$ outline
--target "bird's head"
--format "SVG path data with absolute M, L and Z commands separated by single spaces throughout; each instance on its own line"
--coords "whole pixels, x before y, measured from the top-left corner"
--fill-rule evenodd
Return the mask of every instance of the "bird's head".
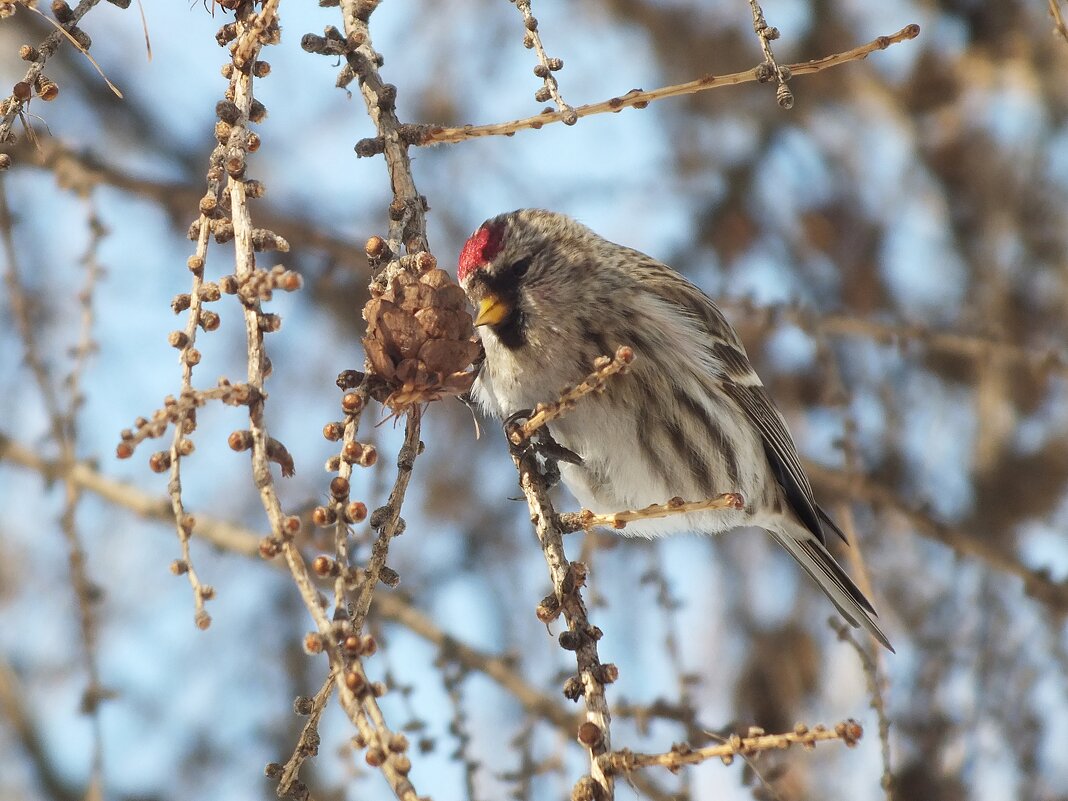
M 460 254 L 457 275 L 459 282 L 476 308 L 475 325 L 489 327 L 506 347 L 514 348 L 525 344 L 531 317 L 538 318 L 565 303 L 569 286 L 574 287 L 573 263 L 575 255 L 581 255 L 589 230 L 564 215 L 535 209 L 524 209 L 495 217 L 483 223 L 465 243 Z

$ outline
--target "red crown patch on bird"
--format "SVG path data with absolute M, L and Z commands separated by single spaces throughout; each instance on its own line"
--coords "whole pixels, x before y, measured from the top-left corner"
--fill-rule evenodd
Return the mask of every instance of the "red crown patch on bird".
M 481 265 L 491 260 L 501 251 L 503 244 L 504 226 L 499 223 L 495 224 L 486 222 L 465 243 L 460 254 L 458 266 L 458 280 L 462 282 Z

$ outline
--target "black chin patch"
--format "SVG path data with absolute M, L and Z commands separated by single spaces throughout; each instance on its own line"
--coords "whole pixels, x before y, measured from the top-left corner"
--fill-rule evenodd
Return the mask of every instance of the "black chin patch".
M 510 350 L 515 350 L 526 345 L 525 314 L 515 305 L 511 305 L 511 311 L 501 322 L 490 327 L 504 347 Z
M 507 316 L 498 323 L 490 327 L 504 347 L 510 350 L 515 350 L 527 344 L 525 313 L 522 309 L 520 286 L 531 262 L 531 257 L 519 259 L 514 263 L 483 275 L 482 279 L 488 291 L 497 296 L 509 309 Z

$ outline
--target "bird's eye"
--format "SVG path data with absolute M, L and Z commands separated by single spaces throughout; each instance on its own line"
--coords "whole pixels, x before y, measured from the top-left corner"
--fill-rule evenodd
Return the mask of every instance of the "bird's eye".
M 531 265 L 532 257 L 527 257 L 514 262 L 511 266 L 510 271 L 514 277 L 521 278 L 525 275 Z

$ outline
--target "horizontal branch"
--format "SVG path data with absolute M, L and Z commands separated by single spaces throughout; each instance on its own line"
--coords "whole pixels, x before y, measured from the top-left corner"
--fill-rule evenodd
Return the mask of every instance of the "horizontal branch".
M 712 499 L 688 502 L 676 497 L 662 504 L 652 504 L 640 510 L 629 510 L 605 514 L 596 514 L 586 508 L 577 513 L 564 513 L 559 516 L 561 527 L 567 533 L 582 530 L 589 530 L 598 526 L 620 529 L 624 528 L 628 522 L 659 518 L 686 513 L 721 510 L 736 510 L 744 508 L 744 499 L 739 493 L 724 493 Z
M 760 734 L 743 738 L 736 735 L 723 744 L 694 749 L 684 744 L 677 745 L 667 752 L 655 754 L 636 753 L 626 749 L 603 755 L 600 760 L 605 772 L 616 775 L 648 767 L 662 767 L 672 770 L 718 758 L 729 765 L 735 756 L 748 756 L 761 751 L 786 749 L 793 745 L 813 748 L 818 741 L 840 740 L 850 747 L 854 746 L 863 735 L 863 729 L 857 721 L 851 719 L 837 724 L 832 730 L 818 724 L 812 730 L 799 723 L 793 732 L 772 735 Z
M 605 113 L 614 113 L 630 107 L 645 108 L 649 103 L 664 99 L 697 93 L 718 87 L 766 80 L 766 71 L 759 67 L 722 76 L 708 75 L 689 82 L 647 91 L 633 90 L 623 95 L 600 102 L 558 111 L 547 110 L 536 116 L 505 122 L 478 126 L 468 125 L 460 127 L 416 126 L 412 138 L 412 144 L 427 145 L 459 142 L 478 137 L 511 135 L 521 130 L 541 128 L 546 125 L 571 119 L 570 114 L 580 118 Z M 865 58 L 872 53 L 919 36 L 919 25 L 912 24 L 889 36 L 882 36 L 851 50 L 818 59 L 791 65 L 783 69 L 793 76 L 811 74 Z
M 729 314 L 767 326 L 783 321 L 796 325 L 808 333 L 843 338 L 865 338 L 884 345 L 896 346 L 915 343 L 933 352 L 976 360 L 987 358 L 1001 359 L 1036 371 L 1068 376 L 1068 350 L 1054 347 L 1028 347 L 983 334 L 936 330 L 925 324 L 911 321 L 881 321 L 853 315 L 817 313 L 813 310 L 795 305 L 761 305 L 746 299 L 721 299 L 717 304 Z

